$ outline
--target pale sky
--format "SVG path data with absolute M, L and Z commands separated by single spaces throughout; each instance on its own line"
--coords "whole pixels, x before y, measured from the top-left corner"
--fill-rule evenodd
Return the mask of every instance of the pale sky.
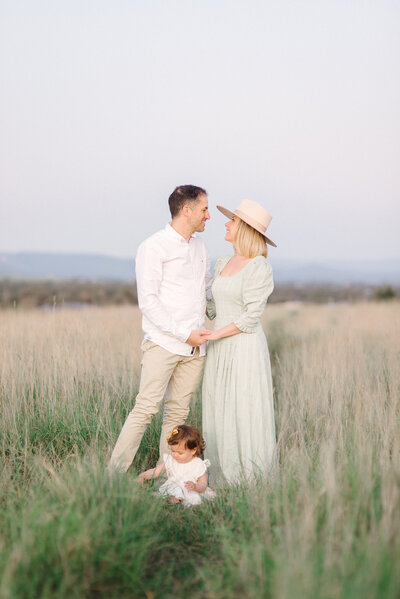
M 311 260 L 400 258 L 400 1 L 226 1 L 222 0 L 174 1 L 0 0 L 0 251 L 42 251 L 102 253 L 125 257 L 134 256 L 139 242 L 169 222 L 167 200 L 175 185 L 191 183 L 207 188 L 212 218 L 203 236 L 214 258 L 231 250 L 223 239 L 225 218 L 214 208 L 217 203 L 233 210 L 245 197 L 261 202 L 273 216 L 268 235 L 277 243 L 276 256 Z

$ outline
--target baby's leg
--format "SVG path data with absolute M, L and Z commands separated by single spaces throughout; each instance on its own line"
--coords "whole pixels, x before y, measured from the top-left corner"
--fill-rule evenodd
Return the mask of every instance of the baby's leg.
M 184 496 L 184 494 L 181 488 L 177 485 L 177 486 L 169 491 L 169 495 L 176 498 L 180 500 L 183 500 Z
M 159 491 L 163 496 L 167 496 L 176 498 L 178 502 L 179 501 L 183 501 L 184 495 L 183 491 L 179 485 L 172 483 L 166 483 L 160 487 Z
M 174 496 L 170 496 L 169 501 L 169 502 L 173 504 L 182 503 L 182 499 L 178 498 Z
M 200 494 L 198 492 L 192 491 L 188 491 L 185 496 L 184 504 L 187 505 L 197 505 L 201 504 L 202 499 Z

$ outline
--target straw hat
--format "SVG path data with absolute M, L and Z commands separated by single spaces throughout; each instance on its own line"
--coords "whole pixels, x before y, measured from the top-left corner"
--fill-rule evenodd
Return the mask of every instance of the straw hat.
M 235 215 L 245 222 L 264 236 L 268 244 L 272 246 L 277 247 L 273 241 L 266 236 L 266 231 L 272 219 L 272 217 L 269 212 L 262 207 L 259 203 L 254 201 L 245 199 L 239 205 L 233 212 L 221 206 L 217 206 L 218 210 L 230 219 Z

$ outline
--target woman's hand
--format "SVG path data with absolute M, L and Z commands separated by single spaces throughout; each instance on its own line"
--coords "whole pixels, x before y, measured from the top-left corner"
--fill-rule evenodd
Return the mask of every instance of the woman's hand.
M 221 338 L 221 335 L 219 330 L 215 331 L 208 331 L 208 332 L 204 334 L 204 339 L 207 341 L 213 341 L 217 340 Z
M 204 339 L 207 341 L 214 341 L 237 334 L 242 333 L 242 332 L 233 322 L 228 325 L 220 329 L 212 331 L 208 331 L 207 333 L 204 333 Z

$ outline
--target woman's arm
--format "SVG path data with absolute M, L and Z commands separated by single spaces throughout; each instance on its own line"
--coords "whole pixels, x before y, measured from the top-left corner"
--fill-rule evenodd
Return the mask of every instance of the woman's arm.
M 220 329 L 213 331 L 209 331 L 208 334 L 203 334 L 204 338 L 208 341 L 214 341 L 226 337 L 232 336 L 244 332 L 240 329 L 232 322 L 228 325 Z
M 159 464 L 156 468 L 150 469 L 138 475 L 137 480 L 143 483 L 144 480 L 153 479 L 151 478 L 156 478 L 162 473 L 166 471 L 165 463 Z
M 207 486 L 207 472 L 204 473 L 204 474 L 197 479 L 196 484 L 191 481 L 189 481 L 185 482 L 185 486 L 188 490 L 195 491 L 199 493 L 203 493 L 206 490 Z
M 251 333 L 255 332 L 260 323 L 263 312 L 268 298 L 272 291 L 274 286 L 273 281 L 272 268 L 263 257 L 259 256 L 253 259 L 252 263 L 247 269 L 244 277 L 242 291 L 243 311 L 234 322 L 237 327 L 244 333 Z

